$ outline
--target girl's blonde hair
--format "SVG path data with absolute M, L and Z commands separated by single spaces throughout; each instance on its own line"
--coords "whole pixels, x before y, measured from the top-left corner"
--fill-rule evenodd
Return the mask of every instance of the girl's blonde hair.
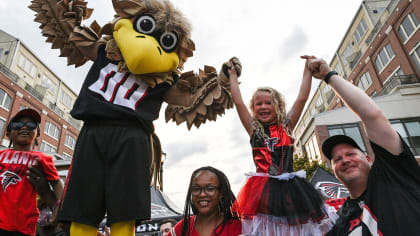
M 253 124 L 254 128 L 263 126 L 262 125 L 255 117 L 254 104 L 254 103 L 256 95 L 258 92 L 267 92 L 270 94 L 272 103 L 276 114 L 276 122 L 277 124 L 282 126 L 286 126 L 287 121 L 286 120 L 286 104 L 284 99 L 282 95 L 276 90 L 270 87 L 259 87 L 253 95 L 250 102 L 250 108 L 253 114 Z

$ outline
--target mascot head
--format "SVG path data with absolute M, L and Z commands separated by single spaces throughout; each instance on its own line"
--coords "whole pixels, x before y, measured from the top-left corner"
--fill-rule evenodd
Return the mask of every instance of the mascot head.
M 113 0 L 113 5 L 117 15 L 113 22 L 114 27 L 113 32 L 113 37 L 120 51 L 127 68 L 131 73 L 136 74 L 161 73 L 173 71 L 182 67 L 188 57 L 193 56 L 194 44 L 190 38 L 191 30 L 190 22 L 167 0 Z

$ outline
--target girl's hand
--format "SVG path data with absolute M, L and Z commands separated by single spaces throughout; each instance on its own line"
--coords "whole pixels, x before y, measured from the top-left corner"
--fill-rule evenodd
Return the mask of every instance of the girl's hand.
M 304 76 L 307 75 L 313 76 L 312 75 L 313 72 L 310 70 L 309 65 L 310 60 L 316 59 L 316 57 L 314 56 L 305 55 L 301 56 L 301 58 L 307 60 L 305 61 L 304 70 Z
M 238 82 L 238 77 L 237 72 L 232 61 L 232 59 L 230 61 L 229 60 L 230 66 L 228 70 L 229 80 L 232 81 L 232 80 L 236 82 Z

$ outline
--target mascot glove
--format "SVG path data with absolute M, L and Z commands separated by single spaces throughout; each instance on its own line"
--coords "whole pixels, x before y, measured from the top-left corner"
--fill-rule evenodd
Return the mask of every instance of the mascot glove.
M 230 69 L 232 65 L 230 64 L 232 63 L 237 73 L 238 77 L 241 75 L 242 67 L 241 63 L 237 57 L 232 57 L 229 61 L 224 63 L 219 74 L 219 78 L 221 81 L 221 85 L 225 87 L 229 87 L 229 74 L 228 70 Z

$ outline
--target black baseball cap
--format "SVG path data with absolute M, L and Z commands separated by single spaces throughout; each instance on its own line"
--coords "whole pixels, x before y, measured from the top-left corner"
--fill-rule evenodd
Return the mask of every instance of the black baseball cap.
M 332 151 L 335 146 L 339 144 L 348 144 L 356 148 L 357 148 L 363 152 L 363 151 L 353 139 L 345 135 L 335 135 L 330 137 L 322 143 L 322 151 L 326 157 L 330 160 L 332 159 Z
M 26 109 L 20 110 L 10 121 L 10 123 L 15 121 L 19 119 L 20 118 L 25 117 L 29 117 L 35 120 L 38 124 L 41 123 L 41 118 L 40 114 L 36 111 L 32 109 L 28 108 Z

